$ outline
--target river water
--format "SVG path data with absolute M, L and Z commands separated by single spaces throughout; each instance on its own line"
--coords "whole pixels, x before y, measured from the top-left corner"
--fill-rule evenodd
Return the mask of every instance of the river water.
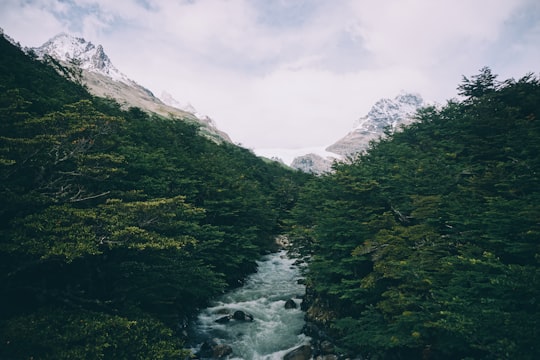
M 304 314 L 300 309 L 300 297 L 305 291 L 305 287 L 297 282 L 302 276 L 299 268 L 294 264 L 295 260 L 288 257 L 284 250 L 264 257 L 258 263 L 258 271 L 247 278 L 243 286 L 225 294 L 200 313 L 194 325 L 196 341 L 199 345 L 206 340 L 213 340 L 218 343 L 232 346 L 233 352 L 228 359 L 259 360 L 267 360 L 282 359 L 283 355 L 295 348 L 309 342 L 309 338 L 301 333 L 304 323 Z M 253 315 L 253 321 L 238 321 L 233 319 L 226 323 L 219 323 L 215 321 L 238 310 Z M 285 309 L 285 302 L 292 298 L 298 306 L 292 309 Z

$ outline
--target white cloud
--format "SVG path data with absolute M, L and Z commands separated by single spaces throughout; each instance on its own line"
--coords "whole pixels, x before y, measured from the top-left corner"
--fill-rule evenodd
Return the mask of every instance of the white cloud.
M 54 0 L 42 0 L 30 3 L 17 0 L 4 0 L 0 2 L 0 25 L 6 33 L 25 46 L 37 46 L 48 40 L 52 36 L 64 29 L 65 25 L 54 16 L 52 12 L 63 12 L 65 5 Z
M 117 0 L 33 0 L 29 1 L 5 0 L 0 4 L 0 24 L 8 34 L 25 45 L 36 46 L 61 31 L 73 31 L 91 41 L 102 44 L 116 66 L 133 79 L 157 93 L 166 90 L 182 101 L 192 103 L 199 111 L 209 114 L 233 139 L 251 147 L 298 147 L 330 144 L 349 130 L 355 119 L 365 114 L 379 97 L 393 97 L 402 89 L 420 92 L 427 100 L 442 101 L 455 95 L 455 89 L 463 74 L 470 75 L 485 65 L 492 66 L 495 73 L 505 76 L 519 76 L 528 71 L 538 71 L 540 60 L 540 5 L 534 0 L 384 0 L 293 0 L 268 1 L 264 0 Z

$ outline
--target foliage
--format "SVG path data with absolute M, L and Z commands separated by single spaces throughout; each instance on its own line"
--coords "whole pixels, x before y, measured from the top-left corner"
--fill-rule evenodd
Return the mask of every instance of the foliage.
M 197 127 L 179 119 L 166 119 L 135 109 L 124 110 L 111 99 L 94 98 L 82 87 L 59 76 L 52 67 L 28 56 L 0 36 L 0 232 L 0 357 L 57 359 L 70 358 L 120 359 L 145 358 L 168 359 L 183 356 L 181 331 L 195 311 L 228 287 L 237 285 L 255 266 L 259 255 L 274 248 L 274 235 L 282 232 L 300 185 L 307 177 L 274 163 L 266 163 L 247 150 L 225 143 L 219 144 L 198 135 Z M 56 71 L 67 72 L 59 62 L 53 62 Z
M 129 318 L 84 310 L 72 311 L 54 308 L 46 308 L 30 315 L 18 317 L 10 320 L 0 332 L 5 343 L 4 349 L 0 349 L 1 358 L 78 359 L 178 359 L 188 356 L 188 352 L 182 349 L 182 344 L 169 328 L 149 317 Z
M 376 143 L 351 164 L 336 165 L 334 174 L 314 180 L 305 187 L 294 210 L 296 222 L 293 235 L 309 244 L 313 259 L 309 266 L 308 285 L 316 295 L 312 320 L 329 321 L 321 312 L 331 314 L 329 326 L 341 346 L 349 351 L 375 359 L 431 358 L 438 359 L 535 359 L 540 353 L 538 343 L 540 315 L 539 249 L 540 219 L 538 187 L 540 170 L 540 81 L 531 74 L 517 80 L 498 81 L 487 67 L 479 75 L 464 79 L 458 90 L 465 98 L 460 102 L 454 100 L 439 108 L 430 107 L 419 110 L 416 123 Z

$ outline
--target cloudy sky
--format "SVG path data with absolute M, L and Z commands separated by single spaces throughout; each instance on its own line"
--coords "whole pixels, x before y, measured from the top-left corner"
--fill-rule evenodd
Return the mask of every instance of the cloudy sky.
M 482 66 L 489 66 L 501 80 L 511 77 L 518 78 L 529 72 L 540 73 L 540 1 L 536 0 L 113 0 L 0 0 L 0 28 L 24 46 L 38 46 L 59 32 L 67 32 L 103 46 L 115 67 L 159 96 L 165 90 L 181 102 L 189 102 L 202 113 L 207 114 L 238 143 L 250 148 L 298 148 L 330 145 L 348 132 L 357 118 L 366 114 L 374 102 L 383 97 L 393 98 L 402 90 L 419 92 L 426 101 L 442 103 L 455 96 L 462 75 L 475 75 Z

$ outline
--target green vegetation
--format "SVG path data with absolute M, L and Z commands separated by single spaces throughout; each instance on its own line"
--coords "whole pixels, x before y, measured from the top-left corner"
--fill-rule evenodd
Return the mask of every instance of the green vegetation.
M 227 143 L 218 144 L 198 135 L 198 128 L 179 119 L 166 119 L 144 113 L 139 109 L 123 110 L 112 100 L 93 97 L 81 86 L 58 75 L 62 64 L 46 64 L 29 57 L 0 36 L 0 228 L 0 358 L 19 359 L 177 359 L 186 354 L 181 338 L 183 325 L 196 310 L 229 287 L 236 286 L 254 267 L 260 254 L 273 249 L 275 235 L 284 231 L 284 222 L 295 201 L 300 185 L 308 176 L 259 159 L 249 151 Z
M 540 354 L 540 241 L 540 180 L 540 81 L 530 74 L 521 79 L 499 82 L 489 69 L 483 68 L 479 75 L 464 79 L 459 88 L 463 101 L 452 100 L 440 108 L 429 107 L 419 111 L 417 123 L 372 145 L 369 152 L 360 156 L 350 165 L 337 165 L 335 173 L 312 181 L 306 186 L 294 211 L 296 222 L 294 232 L 297 244 L 303 244 L 313 254 L 308 273 L 309 289 L 315 294 L 308 312 L 310 319 L 328 327 L 343 350 L 376 359 L 536 359 Z

